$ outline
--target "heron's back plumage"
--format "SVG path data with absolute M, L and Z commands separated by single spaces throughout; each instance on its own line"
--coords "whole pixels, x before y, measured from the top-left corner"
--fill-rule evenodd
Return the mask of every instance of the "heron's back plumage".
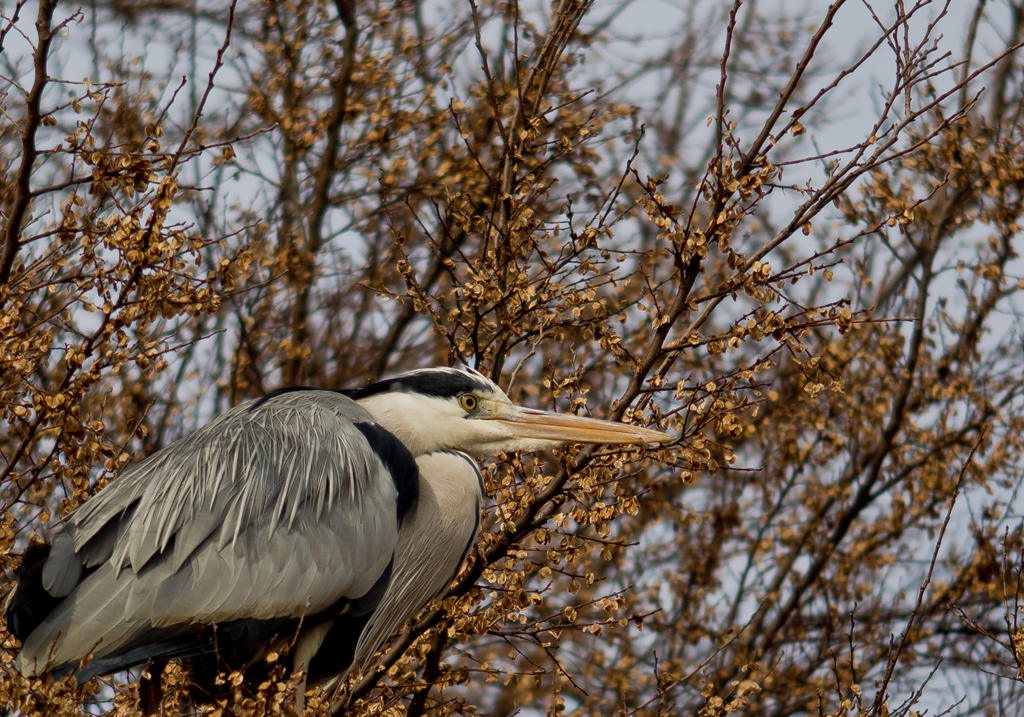
M 17 664 L 25 674 L 66 671 L 92 650 L 96 658 L 85 675 L 110 671 L 152 657 L 210 649 L 194 639 L 199 628 L 257 620 L 286 627 L 302 618 L 315 622 L 374 589 L 391 562 L 398 536 L 399 506 L 408 506 L 418 485 L 412 456 L 394 438 L 388 465 L 367 438 L 365 426 L 374 419 L 351 399 L 329 391 L 293 391 L 234 408 L 206 426 L 133 467 L 65 519 L 42 570 L 42 585 L 50 594 L 66 598 L 27 635 Z M 160 654 L 146 654 L 145 645 L 152 644 Z

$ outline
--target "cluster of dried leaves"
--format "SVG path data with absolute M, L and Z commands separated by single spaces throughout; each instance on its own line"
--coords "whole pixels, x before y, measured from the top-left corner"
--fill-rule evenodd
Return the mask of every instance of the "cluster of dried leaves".
M 1016 247 L 1024 205 L 1024 103 L 1018 47 L 1024 35 L 1021 1 L 785 4 L 682 2 L 671 25 L 638 1 L 557 0 L 551 4 L 452 2 L 94 0 L 87 6 L 17 0 L 0 9 L 0 566 L 12 577 L 23 547 L 138 457 L 150 454 L 236 403 L 288 383 L 342 387 L 408 368 L 465 361 L 491 374 L 519 402 L 659 425 L 679 440 L 651 453 L 569 448 L 556 454 L 499 456 L 485 468 L 489 498 L 484 533 L 457 582 L 386 647 L 375 670 L 354 677 L 339 695 L 311 694 L 308 714 L 877 715 L 950 710 L 959 714 L 1020 714 L 1024 663 L 1021 497 L 1024 351 L 1018 309 L 1023 273 Z M 88 683 L 21 678 L 11 666 L 18 644 L 0 630 L 0 703 L 14 714 L 137 713 L 137 675 Z M 247 685 L 236 674 L 231 704 L 189 705 L 180 667 L 164 674 L 168 710 L 252 716 L 286 711 L 295 681 Z M 864 45 L 844 60 L 837 48 L 850 27 L 864 27 Z M 834 122 L 852 112 L 864 124 L 852 135 Z

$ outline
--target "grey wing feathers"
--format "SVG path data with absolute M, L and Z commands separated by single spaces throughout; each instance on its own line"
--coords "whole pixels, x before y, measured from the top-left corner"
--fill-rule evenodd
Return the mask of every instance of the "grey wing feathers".
M 393 481 L 354 423 L 373 421 L 369 414 L 348 398 L 332 392 L 306 391 L 282 394 L 258 405 L 243 404 L 131 469 L 65 519 L 43 571 L 43 586 L 57 596 L 79 591 L 55 610 L 28 638 L 18 661 L 31 672 L 44 670 L 43 659 L 76 660 L 95 648 L 97 656 L 129 643 L 148 630 L 188 623 L 218 623 L 240 618 L 298 617 L 324 610 L 343 598 L 366 594 L 387 567 L 397 542 L 396 491 Z M 97 569 L 79 584 L 84 568 Z
M 484 495 L 482 477 L 475 461 L 466 454 L 454 452 L 439 452 L 418 456 L 416 460 L 421 477 L 418 502 L 402 525 L 396 550 L 396 559 L 392 578 L 381 602 L 360 638 L 356 648 L 353 666 L 364 667 L 383 642 L 405 622 L 415 616 L 425 604 L 445 591 L 474 544 L 479 526 Z

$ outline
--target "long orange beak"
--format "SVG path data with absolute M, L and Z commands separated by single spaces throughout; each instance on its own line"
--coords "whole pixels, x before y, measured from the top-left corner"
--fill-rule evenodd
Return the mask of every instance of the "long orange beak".
M 525 441 L 549 442 L 553 444 L 572 443 L 615 445 L 662 443 L 672 440 L 671 436 L 656 430 L 620 423 L 566 414 L 559 414 L 515 406 L 509 414 L 486 419 L 499 422 L 509 430 L 515 438 Z

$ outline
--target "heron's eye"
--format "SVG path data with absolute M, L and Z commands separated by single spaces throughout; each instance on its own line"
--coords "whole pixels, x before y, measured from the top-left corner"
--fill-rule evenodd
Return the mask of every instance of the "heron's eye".
M 467 411 L 472 411 L 476 409 L 478 405 L 478 400 L 473 394 L 467 394 L 460 396 L 459 401 L 462 408 Z

